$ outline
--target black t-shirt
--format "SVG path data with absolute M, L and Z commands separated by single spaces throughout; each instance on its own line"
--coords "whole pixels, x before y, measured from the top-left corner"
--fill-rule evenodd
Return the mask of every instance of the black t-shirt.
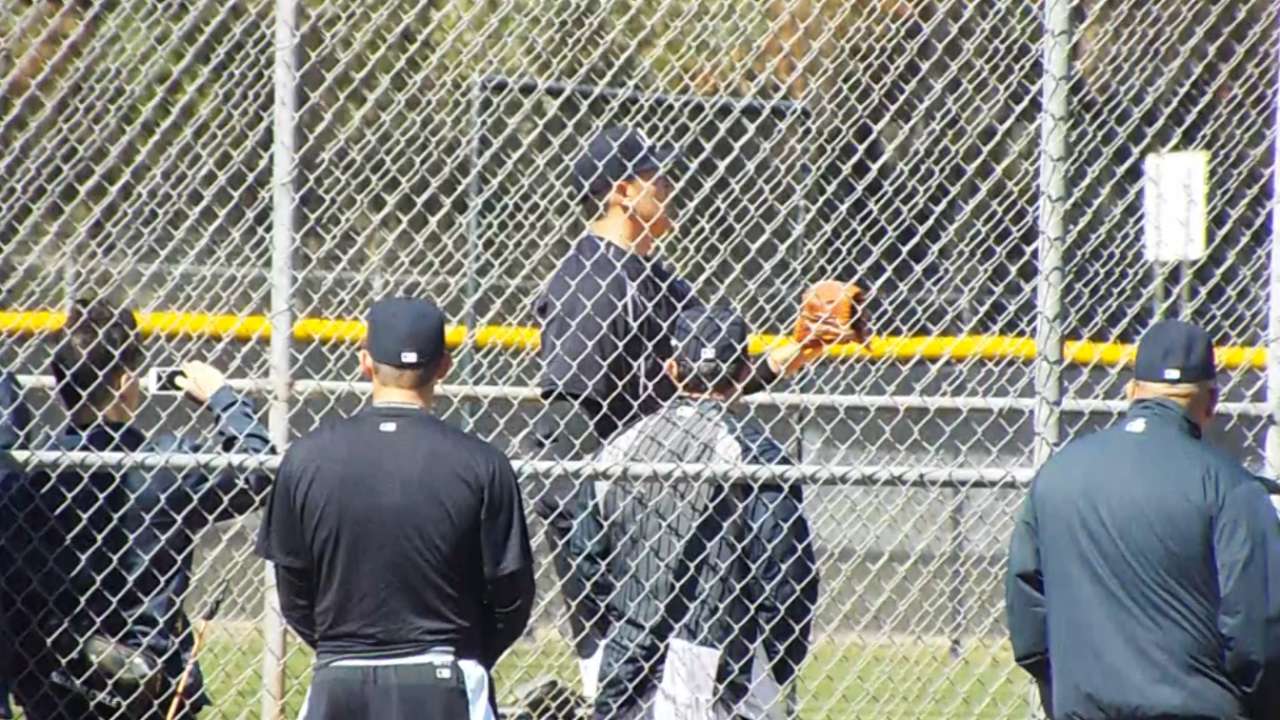
M 380 404 L 326 426 L 293 444 L 285 455 L 258 537 L 258 553 L 278 566 L 309 579 L 315 648 L 320 655 L 408 653 L 439 645 L 453 646 L 460 657 L 480 657 L 484 651 L 484 631 L 488 618 L 486 585 L 504 576 L 532 575 L 532 558 L 520 492 L 509 460 L 492 446 L 437 419 L 419 407 Z

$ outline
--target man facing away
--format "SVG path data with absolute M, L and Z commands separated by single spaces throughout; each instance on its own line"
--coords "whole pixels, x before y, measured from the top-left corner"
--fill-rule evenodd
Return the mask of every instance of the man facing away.
M 316 665 L 303 716 L 304 720 L 495 719 L 489 671 L 527 627 L 534 596 L 533 562 L 519 488 L 509 460 L 489 444 L 447 424 L 429 412 L 435 389 L 450 367 L 443 313 L 429 301 L 392 297 L 375 303 L 369 311 L 367 342 L 359 354 L 360 371 L 373 382 L 372 404 L 351 418 L 332 421 L 292 444 L 284 457 L 258 539 L 258 553 L 275 564 L 282 610 L 290 627 L 316 651 Z
M 657 718 L 758 720 L 785 717 L 785 690 L 807 654 L 819 583 L 810 529 L 803 512 L 801 490 L 758 479 L 654 478 L 584 484 L 580 491 L 588 509 L 571 535 L 570 548 L 593 604 L 608 613 L 610 630 L 604 642 L 593 716 L 599 720 Z M 675 353 L 665 367 L 682 394 L 671 404 L 611 437 L 598 456 L 605 463 L 643 462 L 735 466 L 791 464 L 758 421 L 730 412 L 729 404 L 749 374 L 746 323 L 729 309 L 695 307 L 681 313 L 674 326 Z
M 1049 716 L 1083 720 L 1157 718 L 1238 718 L 1263 680 L 1267 602 L 1267 524 L 1276 521 L 1262 485 L 1237 462 L 1201 441 L 1201 429 L 1212 419 L 1217 399 L 1213 345 L 1204 329 L 1172 319 L 1155 324 L 1139 343 L 1128 415 L 1115 426 L 1074 441 L 1052 456 L 1037 474 L 1014 527 L 1006 578 L 1007 618 L 1016 662 L 1037 679 Z

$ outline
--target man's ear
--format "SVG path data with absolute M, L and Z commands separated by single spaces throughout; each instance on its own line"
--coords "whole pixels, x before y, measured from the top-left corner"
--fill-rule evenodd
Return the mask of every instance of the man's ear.
M 634 197 L 639 194 L 638 184 L 630 180 L 622 180 L 615 183 L 610 199 L 612 204 L 615 204 L 625 209 L 630 210 L 632 206 Z
M 438 363 L 435 373 L 434 382 L 440 382 L 445 378 L 451 370 L 453 366 L 453 362 L 451 353 L 445 352 Z
M 677 386 L 681 384 L 681 379 L 679 371 L 679 365 L 675 359 L 671 358 L 664 363 L 664 369 L 668 376 L 675 382 Z
M 372 380 L 373 374 L 373 361 L 368 351 L 362 348 L 358 354 L 359 369 L 362 377 L 367 380 Z

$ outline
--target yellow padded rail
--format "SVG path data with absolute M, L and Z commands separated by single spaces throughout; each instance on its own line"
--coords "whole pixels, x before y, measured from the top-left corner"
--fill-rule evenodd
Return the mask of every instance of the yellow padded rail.
M 1034 340 L 1028 337 L 972 335 L 968 336 L 875 336 L 865 345 L 838 345 L 827 349 L 827 356 L 834 359 L 851 358 L 878 360 L 943 360 L 960 361 L 972 359 L 1030 361 L 1037 355 Z M 212 339 L 265 340 L 271 336 L 270 318 L 263 316 L 245 316 L 174 312 L 139 313 L 140 328 L 145 334 L 178 337 L 202 337 Z M 363 321 L 347 319 L 300 318 L 293 325 L 294 338 L 302 342 L 337 343 L 356 343 L 363 339 L 365 330 Z M 1081 365 L 1122 366 L 1132 362 L 1136 348 L 1131 344 L 1084 341 L 1066 341 L 1064 349 L 1065 362 Z M 476 347 L 529 351 L 538 349 L 539 337 L 537 328 L 489 325 L 476 328 L 472 341 Z M 66 321 L 64 313 L 41 311 L 0 311 L 0 334 L 25 335 L 49 333 L 60 329 Z M 1267 350 L 1261 347 L 1225 346 L 1217 349 L 1218 364 L 1226 369 L 1266 368 Z M 751 337 L 750 349 L 753 354 L 761 354 L 777 344 L 789 341 L 784 335 L 758 334 Z M 446 337 L 451 348 L 463 345 L 467 339 L 467 327 L 455 325 L 448 327 Z

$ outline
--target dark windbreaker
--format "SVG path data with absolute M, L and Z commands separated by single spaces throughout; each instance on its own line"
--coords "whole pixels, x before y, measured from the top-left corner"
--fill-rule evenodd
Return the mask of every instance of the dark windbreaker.
M 1237 717 L 1246 698 L 1259 687 L 1266 650 L 1265 627 L 1268 579 L 1265 532 L 1274 515 L 1261 485 L 1236 462 L 1200 441 L 1200 430 L 1176 404 L 1161 400 L 1138 401 L 1120 424 L 1071 443 L 1041 467 L 1016 523 L 1010 551 L 1006 588 L 1007 617 L 1016 662 L 1049 686 L 1056 718 Z
M 26 666 L 17 683 L 43 683 L 56 668 L 42 652 L 47 640 L 40 628 L 59 625 L 72 628 L 78 636 L 94 633 L 110 636 L 130 646 L 149 649 L 160 658 L 167 676 L 176 680 L 190 656 L 192 640 L 181 604 L 190 584 L 196 532 L 211 524 L 244 515 L 260 506 L 271 478 L 263 471 L 227 469 L 218 472 L 112 468 L 10 473 L 0 488 L 0 528 L 4 528 L 3 546 L 10 563 L 0 587 L 10 614 L 9 625 Z M 200 452 L 198 443 L 168 434 L 152 441 L 132 426 L 101 424 L 88 427 L 68 426 L 37 448 L 63 451 Z M 207 403 L 217 419 L 217 451 L 256 453 L 270 452 L 269 433 L 256 421 L 251 403 L 223 387 Z M 194 712 L 207 703 L 198 668 L 187 687 L 188 708 Z M 9 392 L 17 394 L 10 380 Z

